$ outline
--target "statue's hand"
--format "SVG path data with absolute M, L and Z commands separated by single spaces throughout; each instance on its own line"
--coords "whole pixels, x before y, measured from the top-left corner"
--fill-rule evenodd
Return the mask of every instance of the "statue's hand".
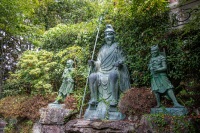
M 115 62 L 113 66 L 117 67 L 121 67 L 123 63 L 122 61 L 117 61 L 119 62 Z
M 94 60 L 88 60 L 88 64 L 91 66 L 94 66 Z

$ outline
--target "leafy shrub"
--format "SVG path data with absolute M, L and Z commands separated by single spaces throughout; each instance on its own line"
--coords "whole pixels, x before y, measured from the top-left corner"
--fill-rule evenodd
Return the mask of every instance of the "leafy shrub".
M 151 115 L 146 115 L 148 122 L 151 126 L 152 129 L 156 132 L 174 132 L 178 133 L 183 132 L 190 132 L 188 133 L 198 132 L 198 130 L 199 126 L 194 124 L 194 122 L 197 122 L 197 120 L 189 118 L 186 116 L 174 116 L 163 114 L 149 114 Z
M 191 86 L 187 85 L 187 86 L 185 85 L 183 90 L 181 90 L 179 94 L 178 93 L 177 97 L 182 104 L 187 107 L 191 114 L 192 111 L 196 111 L 194 110 L 197 109 L 200 107 L 199 98 L 200 100 L 200 95 L 199 88 L 200 90 L 200 86 L 199 84 L 197 85 L 193 85 Z M 192 115 L 199 115 L 199 113 L 197 112 L 194 114 Z
M 77 102 L 76 98 L 72 95 L 68 96 L 67 96 L 64 103 L 65 103 L 67 109 L 69 109 L 76 110 L 77 108 Z
M 93 45 L 95 37 L 94 31 L 96 25 L 93 20 L 92 22 L 88 23 L 84 22 L 70 25 L 60 24 L 55 27 L 50 29 L 44 33 L 41 46 L 42 48 L 47 50 L 50 51 L 58 51 L 74 45 L 82 46 L 87 47 L 85 46 Z
M 16 91 L 20 93 L 37 94 L 44 94 L 52 92 L 53 86 L 51 83 L 52 73 L 56 72 L 55 69 L 57 68 L 58 64 L 57 62 L 53 61 L 53 53 L 42 50 L 40 51 L 27 51 L 23 53 L 17 65 L 17 69 L 14 74 L 12 72 L 10 76 L 7 80 L 5 85 L 4 94 L 7 95 L 12 95 L 12 91 L 10 90 L 18 90 Z
M 13 73 L 12 72 L 10 76 L 7 80 L 5 85 L 4 86 L 4 92 L 3 92 L 5 96 L 11 95 L 22 94 L 30 94 L 34 95 L 41 94 L 47 94 L 52 92 L 55 91 L 57 92 L 61 84 L 61 76 L 63 72 L 67 60 L 70 59 L 74 60 L 74 62 L 75 72 L 73 76 L 75 81 L 76 88 L 78 89 L 82 88 L 85 84 L 87 72 L 86 60 L 88 59 L 88 49 L 86 48 L 82 48 L 78 46 L 73 46 L 65 49 L 55 54 L 52 52 L 48 52 L 44 50 L 38 51 L 28 51 L 24 52 L 19 61 L 17 66 L 17 70 Z
M 55 95 L 48 95 L 44 96 L 40 95 L 33 96 L 29 97 L 31 96 L 17 95 L 19 96 L 11 96 L 4 98 L 0 100 L 0 109 L 1 107 L 0 114 L 5 118 L 16 118 L 20 119 L 21 118 L 26 118 L 30 120 L 38 120 L 40 115 L 39 113 L 39 109 L 48 105 L 48 103 L 53 102 L 55 97 Z
M 199 30 L 200 12 L 196 11 L 192 16 L 192 20 L 181 29 L 171 29 L 171 23 L 169 17 L 169 8 L 167 8 L 167 2 L 163 0 L 133 0 L 129 1 L 119 1 L 115 3 L 114 8 L 114 12 L 105 16 L 105 21 L 108 21 L 113 24 L 114 29 L 116 30 L 117 36 L 117 40 L 121 46 L 123 50 L 126 55 L 126 62 L 129 69 L 132 82 L 133 86 L 150 86 L 150 77 L 148 69 L 148 64 L 150 57 L 150 46 L 158 44 L 161 51 L 165 51 L 167 56 L 168 72 L 169 76 L 175 87 L 179 86 L 180 82 L 191 78 L 199 81 L 200 70 L 199 57 L 200 53 L 199 46 L 199 41 L 200 37 Z
M 144 88 L 133 88 L 129 90 L 125 92 L 125 93 L 121 98 L 120 102 L 119 103 L 119 110 L 123 113 L 129 116 L 132 115 L 132 116 L 136 115 L 140 116 L 147 113 L 150 113 L 150 108 L 154 107 L 156 104 L 155 98 L 150 89 Z
M 88 71 L 87 68 L 87 63 L 86 63 L 89 57 L 88 47 L 83 48 L 79 46 L 74 45 L 74 46 L 69 47 L 59 52 L 55 55 L 55 59 L 59 62 L 59 64 L 65 65 L 67 60 L 70 59 L 74 60 L 74 65 L 75 71 L 73 76 L 74 78 L 75 84 L 75 88 L 78 89 L 82 89 L 84 87 Z
M 35 14 L 36 18 L 34 22 L 36 24 L 40 24 L 41 26 L 41 22 L 44 25 L 46 30 L 55 26 L 60 23 L 70 24 L 79 23 L 85 21 L 87 21 L 93 18 L 97 15 L 98 11 L 100 8 L 100 6 L 97 6 L 97 2 L 93 2 L 85 0 L 77 0 L 73 1 L 69 0 L 55 1 L 49 0 L 51 1 L 42 1 L 38 2 L 38 6 L 35 10 Z M 96 12 L 93 11 L 96 10 Z

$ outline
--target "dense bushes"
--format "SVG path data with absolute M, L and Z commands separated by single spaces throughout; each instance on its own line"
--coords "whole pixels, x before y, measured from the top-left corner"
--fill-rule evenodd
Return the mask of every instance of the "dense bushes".
M 52 92 L 53 87 L 51 83 L 52 74 L 56 72 L 59 73 L 55 70 L 58 69 L 58 70 L 60 69 L 55 67 L 59 66 L 57 62 L 53 61 L 53 53 L 42 50 L 43 51 L 28 51 L 24 52 L 19 61 L 17 65 L 17 69 L 10 77 L 6 82 L 4 92 L 4 94 L 8 95 L 14 93 L 16 93 L 11 89 L 14 88 L 20 93 L 37 94 L 43 94 Z
M 198 10 L 195 14 L 192 21 L 191 21 L 181 29 L 171 29 L 171 25 L 169 18 L 167 5 L 168 3 L 163 0 L 136 0 L 122 1 L 118 0 L 109 2 L 110 1 L 103 2 L 98 5 L 90 5 L 86 11 L 80 3 L 67 3 L 72 1 L 63 0 L 63 4 L 51 1 L 40 6 L 36 15 L 42 16 L 40 20 L 35 19 L 34 23 L 39 24 L 41 21 L 47 29 L 40 39 L 37 40 L 38 44 L 43 50 L 38 52 L 34 51 L 28 51 L 24 53 L 19 61 L 17 71 L 10 76 L 4 87 L 4 94 L 9 95 L 23 93 L 37 94 L 40 93 L 46 93 L 54 91 L 58 91 L 61 81 L 61 76 L 66 60 L 72 58 L 75 62 L 75 68 L 76 70 L 74 75 L 76 88 L 80 90 L 75 93 L 76 97 L 68 100 L 74 101 L 79 108 L 82 94 L 82 90 L 85 84 L 87 69 L 87 61 L 95 40 L 96 32 L 95 28 L 97 25 L 96 21 L 100 13 L 105 12 L 104 16 L 103 23 L 100 27 L 100 35 L 95 53 L 97 53 L 98 49 L 103 41 L 103 35 L 105 28 L 105 24 L 110 23 L 112 24 L 117 35 L 116 39 L 126 55 L 126 62 L 130 72 L 132 86 L 150 86 L 150 76 L 147 67 L 150 57 L 150 47 L 153 45 L 158 44 L 161 50 L 166 52 L 168 64 L 168 74 L 175 87 L 179 86 L 180 82 L 184 85 L 191 83 L 194 85 L 199 82 L 200 68 L 200 49 L 199 44 L 200 36 L 199 27 L 200 15 Z M 60 12 L 59 7 L 67 9 L 72 6 L 68 11 Z M 139 107 L 134 110 L 140 114 Z M 144 93 L 137 91 L 138 95 L 142 95 Z M 92 6 L 96 7 L 95 12 Z M 74 14 L 69 14 L 72 10 Z M 84 10 L 84 14 L 79 13 Z M 103 7 L 101 11 L 98 8 Z
M 75 1 L 67 0 L 60 0 L 54 1 L 50 0 L 46 1 L 47 0 L 38 2 L 38 8 L 35 9 L 35 13 L 36 19 L 35 17 L 34 22 L 37 26 L 37 24 L 41 25 L 42 24 L 45 28 L 47 30 L 50 28 L 54 27 L 58 24 L 62 23 L 67 24 L 73 24 L 82 22 L 87 21 L 95 17 L 98 13 L 98 11 L 96 12 L 94 12 L 94 10 L 98 10 L 100 9 L 97 2 L 89 2 L 86 0 L 73 0 Z
M 1 107 L 0 114 L 6 119 L 12 118 L 25 119 L 33 120 L 38 120 L 40 115 L 39 113 L 39 109 L 48 105 L 48 103 L 53 102 L 55 95 L 45 95 L 47 96 L 37 95 L 32 97 L 28 96 L 20 95 L 22 96 L 13 96 L 4 98 L 0 100 L 0 109 Z
M 128 67 L 131 75 L 132 83 L 135 86 L 150 86 L 150 78 L 148 68 L 147 68 L 150 57 L 150 47 L 157 44 L 160 46 L 160 50 L 166 52 L 168 64 L 168 73 L 171 80 L 176 87 L 180 84 L 181 81 L 186 81 L 190 78 L 198 82 L 200 78 L 200 64 L 198 63 L 200 60 L 199 56 L 200 52 L 199 41 L 200 37 L 199 30 L 199 10 L 193 16 L 193 20 L 180 29 L 171 29 L 171 23 L 169 17 L 167 5 L 168 3 L 162 0 L 154 0 L 148 1 L 141 0 L 137 1 L 125 2 L 120 2 L 115 5 L 116 10 L 114 15 L 112 14 L 112 18 L 108 17 L 112 22 L 118 36 L 118 40 L 124 51 L 126 55 Z
M 155 98 L 150 89 L 144 88 L 133 88 L 129 90 L 128 90 L 121 98 L 119 105 L 119 109 L 120 111 L 128 116 L 136 116 L 134 115 L 140 116 L 144 114 L 146 114 L 150 113 L 150 108 L 151 108 L 156 105 L 156 103 Z
M 40 94 L 46 94 L 50 93 L 54 91 L 58 91 L 59 86 L 60 88 L 61 80 L 61 76 L 63 72 L 65 66 L 68 59 L 71 59 L 75 61 L 75 74 L 73 75 L 75 79 L 76 84 L 76 88 L 80 88 L 84 86 L 85 78 L 84 80 L 87 70 L 85 64 L 86 60 L 88 56 L 88 52 L 86 48 L 84 49 L 78 46 L 73 46 L 63 50 L 56 54 L 52 52 L 48 52 L 44 50 L 38 51 L 28 51 L 24 52 L 19 61 L 15 72 L 11 74 L 4 87 L 4 95 L 27 94 L 31 94 L 35 95 Z
M 96 32 L 95 28 L 97 24 L 95 21 L 100 16 L 98 15 L 104 12 L 103 24 L 100 28 L 100 36 L 98 42 L 100 45 L 103 41 L 103 32 L 105 28 L 105 24 L 110 23 L 112 24 L 117 34 L 117 40 L 123 49 L 123 50 L 126 55 L 128 67 L 130 72 L 132 83 L 135 86 L 149 86 L 149 71 L 147 70 L 147 66 L 150 56 L 150 46 L 157 44 L 160 46 L 161 51 L 165 50 L 167 55 L 169 77 L 174 81 L 178 81 L 175 86 L 179 85 L 180 81 L 187 80 L 187 78 L 192 78 L 195 80 L 199 80 L 200 71 L 199 60 L 200 49 L 198 45 L 200 36 L 199 31 L 199 11 L 196 11 L 191 21 L 181 29 L 176 30 L 172 30 L 168 13 L 167 2 L 163 0 L 150 0 L 146 1 L 142 0 L 134 1 L 133 0 L 127 1 L 113 1 L 99 2 L 76 1 L 67 1 L 63 1 L 55 2 L 51 1 L 40 3 L 37 13 L 41 13 L 41 20 L 36 21 L 35 23 L 41 21 L 49 26 L 41 38 L 37 40 L 42 48 L 49 51 L 58 52 L 70 46 L 77 45 L 84 48 L 86 47 L 91 51 L 94 43 Z M 65 16 L 66 12 L 70 15 L 69 11 L 73 11 L 73 17 Z M 87 12 L 82 16 L 76 13 L 80 11 Z M 53 20 L 45 20 L 45 15 L 54 16 L 47 18 Z M 86 11 L 80 3 L 82 3 L 88 7 Z M 64 22 L 65 17 L 73 23 Z M 67 11 L 61 11 L 62 7 Z M 56 16 L 60 16 L 60 18 L 53 18 Z M 96 52 L 100 46 L 98 44 Z M 80 10 L 76 8 L 80 6 Z M 75 20 L 80 18 L 80 20 Z
M 95 28 L 96 24 L 91 23 L 93 22 L 87 23 L 81 22 L 83 23 L 67 25 L 63 24 L 60 24 L 55 27 L 50 29 L 44 33 L 41 45 L 41 48 L 51 51 L 57 52 L 57 51 L 61 50 L 70 46 L 76 45 L 84 47 L 86 47 L 90 45 L 93 45 L 95 37 Z

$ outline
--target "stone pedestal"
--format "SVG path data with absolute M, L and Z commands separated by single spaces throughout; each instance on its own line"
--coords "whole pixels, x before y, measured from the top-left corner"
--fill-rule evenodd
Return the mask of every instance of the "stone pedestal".
M 186 108 L 151 108 L 151 114 L 157 114 L 161 113 L 170 115 L 174 115 L 179 116 L 186 115 L 188 112 Z
M 97 120 L 92 120 L 76 119 L 68 121 L 66 124 L 62 125 L 46 125 L 38 123 L 35 123 L 33 129 L 33 133 L 158 133 L 156 132 L 163 133 L 167 133 L 182 132 L 186 133 L 191 132 L 191 128 L 194 123 L 190 118 L 186 118 L 185 120 L 181 121 L 174 121 L 174 119 L 179 116 L 175 116 L 167 117 L 163 118 L 159 117 L 159 120 L 156 119 L 158 118 L 151 115 L 144 115 L 142 116 L 133 116 L 129 117 L 129 121 L 127 120 L 123 121 L 121 120 L 117 121 Z M 188 124 L 184 125 L 185 121 Z M 176 126 L 180 127 L 182 128 L 176 128 L 178 127 Z M 198 125 L 200 124 L 196 124 L 194 125 Z M 199 125 L 198 128 L 196 129 L 199 129 Z
M 84 115 L 84 119 L 89 120 L 105 119 L 112 120 L 121 120 L 125 118 L 125 115 L 118 111 L 117 107 L 116 106 L 112 106 L 108 105 L 103 102 L 99 102 L 101 103 L 98 103 L 98 105 L 89 105 L 89 106 L 86 110 L 85 114 Z
M 63 125 L 44 125 L 39 123 L 35 123 L 33 127 L 33 128 L 32 132 L 35 133 L 65 133 L 65 126 Z
M 64 133 L 65 131 L 64 124 L 65 118 L 70 116 L 72 111 L 73 110 L 67 109 L 66 110 L 64 104 L 49 104 L 47 108 L 41 108 L 40 111 L 40 118 L 39 122 L 34 124 L 33 131 L 33 133 Z
M 62 108 L 52 107 L 48 108 L 50 107 L 46 108 L 41 108 L 40 111 L 40 115 L 41 113 L 39 123 L 48 125 L 51 124 L 55 124 L 59 125 L 64 124 L 64 118 L 69 115 L 72 110 Z

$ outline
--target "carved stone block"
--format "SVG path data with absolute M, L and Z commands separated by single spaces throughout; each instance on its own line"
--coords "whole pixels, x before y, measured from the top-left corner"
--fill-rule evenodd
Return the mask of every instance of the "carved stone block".
M 161 113 L 166 114 L 179 116 L 186 115 L 188 112 L 186 108 L 151 108 L 151 114 L 157 114 Z
M 61 108 L 51 108 L 47 107 L 49 108 L 41 108 L 40 111 L 40 115 L 41 113 L 39 123 L 48 125 L 49 124 L 55 124 L 59 125 L 64 124 L 64 118 L 69 115 L 71 114 L 69 113 L 73 110 Z

